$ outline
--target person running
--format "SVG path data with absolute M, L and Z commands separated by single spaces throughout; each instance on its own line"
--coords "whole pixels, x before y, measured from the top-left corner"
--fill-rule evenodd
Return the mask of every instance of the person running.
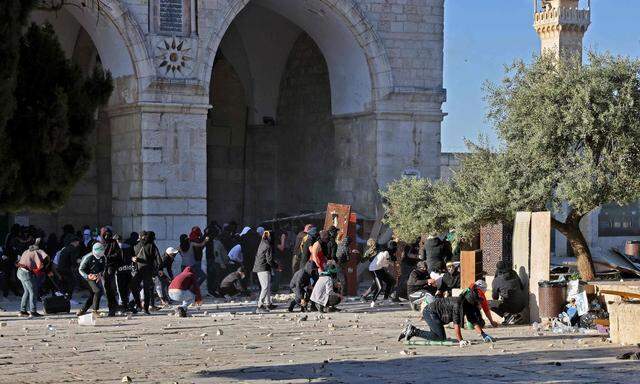
M 334 280 L 338 272 L 337 268 L 332 262 L 326 265 L 326 270 L 320 273 L 320 276 L 314 287 L 310 297 L 310 300 L 316 304 L 321 312 L 332 312 L 341 310 L 335 307 L 342 301 L 343 297 L 334 291 Z
M 24 317 L 40 317 L 41 315 L 37 310 L 36 306 L 38 294 L 37 280 L 39 276 L 43 276 L 45 272 L 46 260 L 47 256 L 45 252 L 40 249 L 41 239 L 37 238 L 34 244 L 30 246 L 27 250 L 23 252 L 18 262 L 17 277 L 22 284 L 24 290 L 21 302 L 21 308 L 19 316 Z
M 373 297 L 370 306 L 372 308 L 376 306 L 376 301 L 382 291 L 383 283 L 385 284 L 384 299 L 387 300 L 395 284 L 395 280 L 387 270 L 391 262 L 396 262 L 395 254 L 397 250 L 397 243 L 393 240 L 388 242 L 387 250 L 379 252 L 369 265 L 369 271 L 372 272 L 375 285 L 373 293 Z
M 134 302 L 130 302 L 130 295 L 133 290 L 132 286 L 133 282 L 133 277 L 137 271 L 135 264 L 132 260 L 134 256 L 134 247 L 128 241 L 123 243 L 121 235 L 115 234 L 114 238 L 118 243 L 121 250 L 122 259 L 116 273 L 116 279 L 121 312 L 128 312 L 137 313 L 137 309 Z M 139 286 L 136 288 L 139 293 Z
M 266 312 L 277 307 L 271 303 L 271 278 L 272 280 L 271 270 L 278 267 L 273 257 L 272 249 L 271 236 L 269 231 L 265 231 L 262 236 L 262 239 L 258 248 L 254 263 L 253 272 L 257 273 L 259 282 L 261 287 L 261 290 L 257 305 L 258 305 L 256 312 Z
M 297 304 L 303 313 L 307 310 L 306 306 L 309 301 L 311 292 L 316 281 L 318 281 L 318 272 L 316 264 L 312 261 L 309 261 L 305 267 L 298 270 L 293 276 L 290 283 L 290 287 L 295 296 L 293 300 L 289 303 L 288 311 L 292 312 Z
M 410 324 L 408 324 L 398 337 L 398 341 L 408 341 L 414 337 L 418 337 L 429 340 L 440 341 L 446 340 L 446 334 L 444 326 L 453 321 L 455 336 L 461 348 L 470 344 L 470 342 L 463 339 L 461 330 L 466 320 L 473 324 L 475 330 L 484 342 L 494 342 L 493 338 L 484 332 L 483 328 L 484 324 L 480 311 L 481 302 L 483 294 L 478 286 L 474 286 L 466 290 L 458 297 L 437 298 L 427 306 L 423 312 L 423 318 L 428 325 L 430 330 L 426 331 L 420 329 Z
M 176 309 L 176 314 L 180 317 L 187 317 L 187 310 L 190 304 L 195 302 L 198 306 L 202 304 L 202 298 L 196 273 L 193 267 L 187 266 L 184 270 L 173 279 L 168 289 L 169 297 L 173 300 L 181 303 Z
M 79 273 L 86 281 L 90 290 L 90 294 L 84 305 L 77 313 L 77 317 L 84 315 L 88 311 L 89 307 L 92 307 L 94 315 L 99 315 L 99 308 L 100 302 L 103 292 L 101 284 L 102 276 L 104 272 L 106 264 L 105 255 L 105 246 L 101 243 L 97 242 L 92 245 L 92 251 L 83 257 L 79 267 Z

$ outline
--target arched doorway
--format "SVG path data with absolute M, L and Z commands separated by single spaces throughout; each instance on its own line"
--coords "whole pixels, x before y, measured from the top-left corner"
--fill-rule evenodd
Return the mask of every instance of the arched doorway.
M 293 215 L 305 211 L 322 211 L 327 202 L 341 198 L 342 181 L 353 184 L 352 180 L 341 180 L 340 167 L 351 165 L 343 152 L 337 151 L 345 134 L 335 117 L 361 114 L 369 111 L 375 94 L 368 60 L 365 52 L 343 19 L 319 0 L 311 2 L 318 8 L 303 7 L 297 2 L 282 2 L 267 0 L 253 0 L 231 22 L 220 42 L 213 67 L 210 86 L 212 110 L 208 120 L 208 219 L 223 222 L 232 220 L 252 224 L 284 214 Z

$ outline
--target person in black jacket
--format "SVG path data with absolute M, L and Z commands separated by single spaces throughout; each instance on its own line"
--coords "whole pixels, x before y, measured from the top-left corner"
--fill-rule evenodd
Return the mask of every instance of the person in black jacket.
M 143 309 L 145 314 L 150 314 L 149 309 L 154 293 L 154 289 L 153 278 L 156 266 L 156 261 L 159 257 L 159 252 L 155 242 L 155 233 L 151 231 L 142 231 L 140 234 L 140 240 L 134 248 L 134 256 L 131 260 L 136 264 L 137 272 L 133 279 L 133 295 L 138 309 Z M 140 283 L 142 283 L 144 295 L 144 304 L 142 304 L 139 291 Z
M 460 273 L 457 266 L 452 262 L 448 262 L 446 265 L 446 272 L 442 276 L 438 283 L 438 290 L 437 295 L 442 296 L 446 295 L 451 297 L 453 288 L 460 288 L 460 282 L 461 278 Z
M 406 285 L 408 298 L 409 297 L 411 309 L 418 310 L 421 301 L 427 293 L 435 295 L 437 289 L 434 287 L 435 282 L 429 278 L 429 274 L 426 262 L 424 261 L 419 261 L 409 275 Z
M 497 269 L 495 277 L 492 284 L 492 296 L 493 300 L 489 301 L 489 305 L 491 310 L 500 316 L 504 318 L 503 324 L 518 324 L 522 319 L 520 312 L 526 307 L 528 293 L 524 291 L 524 287 L 517 273 L 504 262 L 501 261 L 496 264 Z
M 80 257 L 79 249 L 80 240 L 76 237 L 66 237 L 67 244 L 59 251 L 58 263 L 56 267 L 57 271 L 61 278 L 62 282 L 62 292 L 71 300 L 74 289 L 76 285 L 75 272 L 78 267 L 78 260 Z
M 100 242 L 104 245 L 105 251 L 106 268 L 103 276 L 104 280 L 103 282 L 108 304 L 108 317 L 114 317 L 118 308 L 116 274 L 118 269 L 121 265 L 122 261 L 122 252 L 117 242 L 113 237 L 112 230 L 104 226 L 100 231 Z
M 160 256 L 156 262 L 157 268 L 157 274 L 154 278 L 156 292 L 161 301 L 162 305 L 166 306 L 171 304 L 171 300 L 168 293 L 168 288 L 174 277 L 172 269 L 173 262 L 179 251 L 173 247 L 168 247 L 165 251 L 162 256 Z
M 415 336 L 429 340 L 441 341 L 446 340 L 446 334 L 444 326 L 452 321 L 454 325 L 455 336 L 461 347 L 471 344 L 462 338 L 461 328 L 464 324 L 466 318 L 469 322 L 473 324 L 476 331 L 485 342 L 492 342 L 495 340 L 483 331 L 484 322 L 480 312 L 481 294 L 475 286 L 472 288 L 468 289 L 458 297 L 437 298 L 429 304 L 428 304 L 423 313 L 423 318 L 428 325 L 430 330 L 428 331 L 421 330 L 410 324 L 408 324 L 399 336 L 398 341 L 404 340 L 408 341 Z
M 304 268 L 299 269 L 293 276 L 290 283 L 290 287 L 295 296 L 295 297 L 290 303 L 288 310 L 289 312 L 293 311 L 296 305 L 300 306 L 302 312 L 306 311 L 306 306 L 309 301 L 310 295 L 313 288 L 313 284 L 318 280 L 318 270 L 316 265 L 313 261 L 309 261 Z
M 401 270 L 398 282 L 394 296 L 392 300 L 395 302 L 399 302 L 401 298 L 408 299 L 407 283 L 409 276 L 414 269 L 419 260 L 419 251 L 420 237 L 412 244 L 408 244 L 404 246 L 400 263 L 400 268 Z
M 422 258 L 427 261 L 428 269 L 430 273 L 436 271 L 448 261 L 452 258 L 450 245 L 443 241 L 435 234 L 428 237 L 425 243 L 424 248 L 425 257 Z
M 129 298 L 134 289 L 132 287 L 133 281 L 133 277 L 136 271 L 136 269 L 132 259 L 134 255 L 134 247 L 130 245 L 128 241 L 124 242 L 123 243 L 121 235 L 115 234 L 114 238 L 118 243 L 121 250 L 122 259 L 116 273 L 116 278 L 118 289 L 118 293 L 120 300 L 121 311 L 124 312 L 130 311 L 137 314 L 137 310 L 134 304 L 130 304 Z M 139 292 L 139 285 L 136 290 Z
M 249 296 L 250 294 L 246 287 L 244 283 L 245 277 L 244 269 L 241 267 L 236 270 L 236 271 L 229 274 L 221 281 L 219 291 L 221 295 L 226 296 L 232 297 L 238 295 Z
M 253 272 L 257 273 L 261 288 L 261 292 L 257 303 L 258 305 L 256 312 L 266 312 L 277 307 L 271 303 L 271 271 L 278 267 L 273 257 L 271 232 L 265 231 L 262 236 L 254 262 Z

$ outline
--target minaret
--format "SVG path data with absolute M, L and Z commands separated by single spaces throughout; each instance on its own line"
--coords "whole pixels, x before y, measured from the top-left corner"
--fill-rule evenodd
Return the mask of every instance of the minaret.
M 545 54 L 549 53 L 563 59 L 577 57 L 581 62 L 582 54 L 582 40 L 590 24 L 591 0 L 588 0 L 587 10 L 579 9 L 579 0 L 539 0 L 534 0 L 534 28 L 540 37 L 541 43 L 541 53 Z M 539 7 L 539 1 L 542 5 Z

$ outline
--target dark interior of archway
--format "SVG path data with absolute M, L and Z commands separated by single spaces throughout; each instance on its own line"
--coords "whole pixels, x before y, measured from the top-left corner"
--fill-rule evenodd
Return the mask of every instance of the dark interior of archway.
M 247 114 L 251 107 L 239 75 L 224 57 L 224 50 L 214 63 L 211 92 L 212 111 L 209 116 L 207 133 L 208 163 L 208 219 L 223 222 L 233 220 L 248 224 L 258 224 L 264 220 L 284 215 L 293 215 L 303 212 L 323 210 L 326 205 L 334 197 L 335 179 L 334 127 L 331 111 L 331 93 L 328 68 L 320 49 L 306 33 L 301 32 L 290 50 L 280 82 L 277 112 L 273 122 L 263 121 L 258 124 L 248 124 Z

